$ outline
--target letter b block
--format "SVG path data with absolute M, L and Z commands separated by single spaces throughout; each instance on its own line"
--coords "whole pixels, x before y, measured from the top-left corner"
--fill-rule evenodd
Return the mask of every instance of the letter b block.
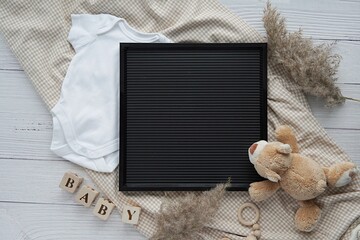
M 99 199 L 97 202 L 93 211 L 93 214 L 103 220 L 107 220 L 109 217 L 111 213 L 115 206 L 111 201 L 103 198 L 99 198 Z
M 82 187 L 76 195 L 75 200 L 86 207 L 90 207 L 91 205 L 95 199 L 99 194 L 99 192 L 90 187 L 86 185 Z
M 76 174 L 74 173 L 68 172 L 66 173 L 65 173 L 59 186 L 61 188 L 71 193 L 74 193 L 81 183 L 82 183 L 83 179 Z

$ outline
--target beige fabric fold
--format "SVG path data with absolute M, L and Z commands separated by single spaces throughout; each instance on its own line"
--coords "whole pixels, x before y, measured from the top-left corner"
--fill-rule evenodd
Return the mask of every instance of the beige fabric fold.
M 38 93 L 50 109 L 55 105 L 60 95 L 61 85 L 74 52 L 66 39 L 70 25 L 70 13 L 108 13 L 126 19 L 131 26 L 141 31 L 162 33 L 175 42 L 263 42 L 264 38 L 237 16 L 216 1 L 212 0 L 183 0 L 179 1 L 161 0 L 102 1 L 92 0 L 86 1 L 82 0 L 72 1 L 63 0 L 41 1 L 23 1 L 1 0 L 0 5 L 0 28 L 12 50 L 15 54 Z M 339 189 L 330 189 L 317 199 L 323 210 L 322 219 L 317 229 L 311 233 L 301 233 L 295 230 L 293 220 L 295 212 L 298 207 L 297 202 L 281 191 L 269 200 L 258 204 L 261 211 L 262 240 L 277 239 L 315 239 L 349 239 L 350 232 L 360 215 L 360 180 L 358 176 L 349 186 Z M 269 63 L 268 74 L 268 114 L 269 140 L 274 140 L 274 129 L 280 124 L 289 124 L 294 128 L 303 154 L 311 157 L 324 166 L 341 161 L 351 161 L 348 157 L 327 134 L 314 117 L 304 95 L 298 87 L 287 79 L 281 69 L 273 66 Z M 143 210 L 137 229 L 147 237 L 151 237 L 156 229 L 154 215 L 158 210 L 163 198 L 181 196 L 184 192 L 137 192 L 126 194 L 118 192 L 118 169 L 109 174 L 88 171 L 89 175 L 97 185 L 116 205 L 120 212 L 124 204 L 138 203 Z M 205 239 L 219 239 L 226 236 L 232 239 L 244 239 L 251 231 L 237 222 L 236 211 L 239 205 L 250 200 L 247 192 L 228 192 L 214 221 L 198 234 Z

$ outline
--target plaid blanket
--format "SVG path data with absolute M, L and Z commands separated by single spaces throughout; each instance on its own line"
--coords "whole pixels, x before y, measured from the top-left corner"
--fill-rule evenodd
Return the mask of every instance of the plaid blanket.
M 60 97 L 61 85 L 74 52 L 66 39 L 70 26 L 70 13 L 108 13 L 126 19 L 132 27 L 142 31 L 162 33 L 175 42 L 262 42 L 266 40 L 251 27 L 215 0 L 183 0 L 179 1 L 161 0 L 124 0 L 120 1 L 78 0 L 74 1 L 60 0 L 40 1 L 42 0 L 26 1 L 1 0 L 0 5 L 0 29 L 38 93 L 50 110 Z M 301 233 L 295 230 L 293 222 L 294 215 L 298 207 L 297 202 L 282 191 L 267 201 L 258 204 L 261 211 L 262 239 L 318 239 L 348 239 L 360 216 L 360 180 L 358 176 L 350 185 L 344 188 L 328 190 L 316 200 L 323 209 L 323 217 L 317 229 L 311 233 Z M 303 92 L 293 83 L 286 78 L 282 70 L 270 62 L 268 69 L 268 122 L 269 140 L 274 140 L 274 129 L 281 124 L 287 124 L 293 127 L 298 138 L 301 153 L 314 159 L 325 166 L 341 161 L 350 161 L 348 157 L 327 134 L 312 114 Z M 143 209 L 139 223 L 136 228 L 147 237 L 151 237 L 156 229 L 154 215 L 158 210 L 164 197 L 174 197 L 183 195 L 183 192 L 136 192 L 125 195 L 118 191 L 118 169 L 111 174 L 86 171 L 97 185 L 116 205 L 121 213 L 123 204 L 136 202 Z M 213 222 L 205 227 L 198 235 L 206 239 L 218 239 L 225 236 L 231 239 L 245 239 L 250 230 L 237 222 L 236 212 L 239 205 L 250 200 L 248 192 L 228 192 Z

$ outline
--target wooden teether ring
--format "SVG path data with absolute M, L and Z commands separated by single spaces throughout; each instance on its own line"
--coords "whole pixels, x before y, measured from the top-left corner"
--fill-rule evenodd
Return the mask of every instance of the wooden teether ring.
M 238 220 L 242 225 L 247 226 L 251 226 L 258 222 L 258 221 L 260 217 L 260 213 L 259 209 L 255 204 L 251 203 L 244 203 L 244 204 L 240 206 L 237 213 L 238 217 Z M 243 210 L 246 208 L 251 208 L 255 213 L 255 218 L 252 220 L 248 221 L 243 218 Z

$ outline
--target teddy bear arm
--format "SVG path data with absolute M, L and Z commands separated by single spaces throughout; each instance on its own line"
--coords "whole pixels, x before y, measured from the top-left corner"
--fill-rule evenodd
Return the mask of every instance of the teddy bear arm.
M 276 193 L 276 191 L 280 188 L 280 184 L 279 183 L 275 183 L 268 180 L 263 181 L 251 183 L 250 185 L 249 192 L 250 196 L 253 201 L 258 202 L 265 200 L 269 198 Z
M 298 145 L 297 142 L 295 135 L 290 127 L 286 125 L 282 125 L 278 127 L 277 127 L 275 131 L 275 136 L 277 140 L 277 141 L 281 142 L 285 144 L 289 144 L 291 148 L 293 153 L 298 153 L 299 151 Z
M 280 175 L 268 168 L 264 167 L 261 163 L 257 162 L 254 166 L 259 175 L 265 178 L 266 178 L 272 182 L 279 182 L 281 179 Z

